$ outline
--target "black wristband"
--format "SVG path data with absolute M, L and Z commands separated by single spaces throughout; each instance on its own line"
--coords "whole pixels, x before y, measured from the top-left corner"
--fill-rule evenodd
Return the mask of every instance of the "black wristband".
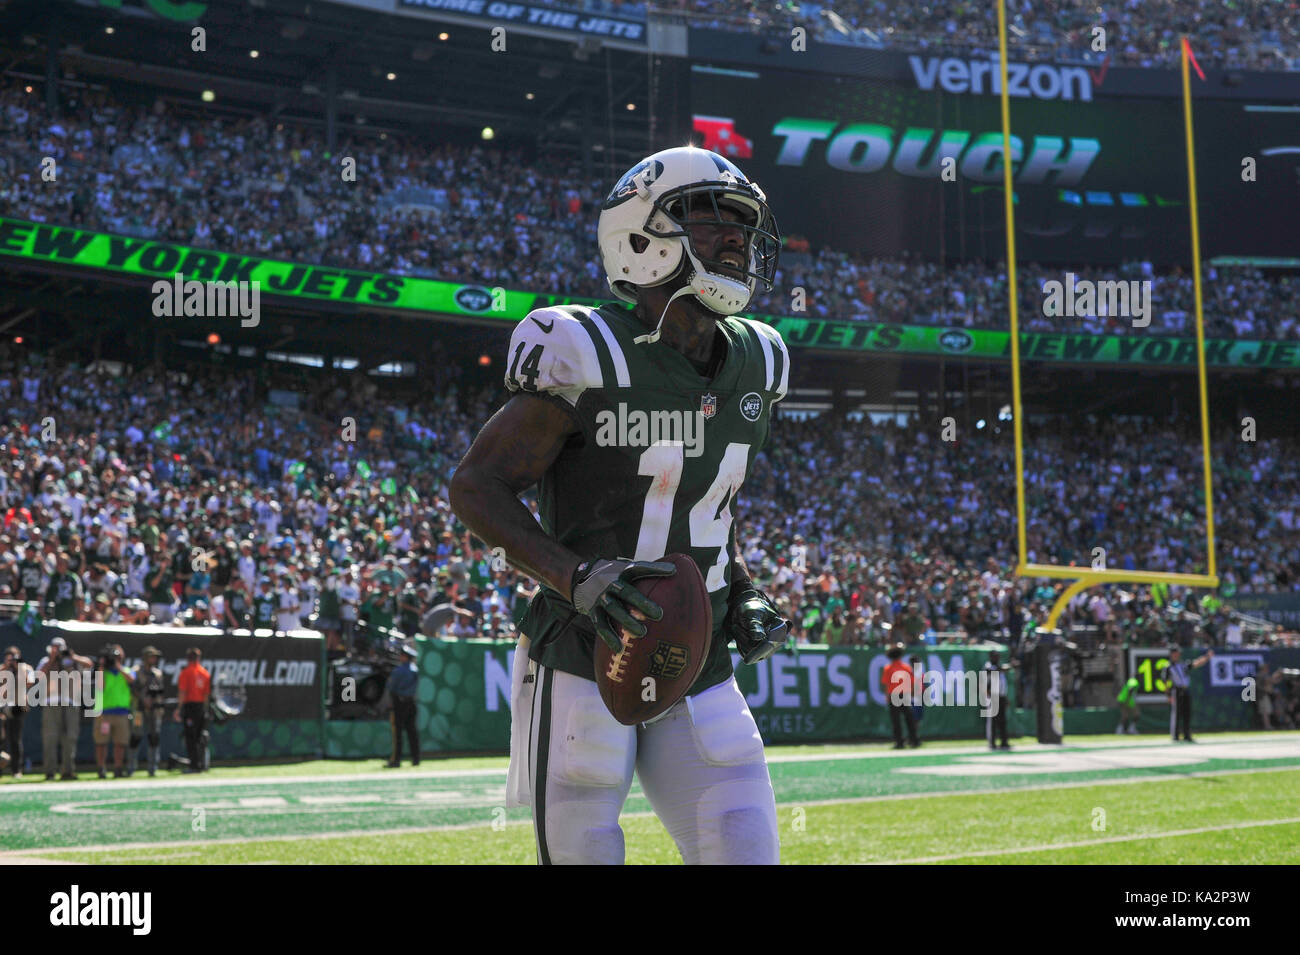
M 729 595 L 757 589 L 754 585 L 751 578 L 745 573 L 733 561 L 733 576 L 729 590 Z
M 571 576 L 570 585 L 570 603 L 572 603 L 572 599 L 577 586 L 580 581 L 580 577 L 591 567 L 593 561 L 587 560 L 579 563 L 575 568 Z

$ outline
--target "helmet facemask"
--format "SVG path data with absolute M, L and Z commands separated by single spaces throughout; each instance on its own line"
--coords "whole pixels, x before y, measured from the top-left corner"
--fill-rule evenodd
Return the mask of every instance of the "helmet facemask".
M 669 191 L 657 198 L 644 226 L 645 232 L 657 238 L 680 238 L 683 250 L 683 270 L 689 265 L 693 274 L 689 282 L 697 299 L 712 310 L 724 315 L 734 314 L 745 307 L 756 290 L 769 291 L 773 288 L 780 244 L 780 232 L 761 190 L 749 183 L 735 186 L 708 182 L 688 184 Z M 705 258 L 696 250 L 689 230 L 694 226 L 711 226 L 743 230 L 744 240 L 740 252 L 746 264 L 739 269 L 712 258 Z M 741 214 L 738 222 L 725 218 L 722 213 L 723 208 Z M 690 213 L 704 211 L 706 216 L 692 218 Z

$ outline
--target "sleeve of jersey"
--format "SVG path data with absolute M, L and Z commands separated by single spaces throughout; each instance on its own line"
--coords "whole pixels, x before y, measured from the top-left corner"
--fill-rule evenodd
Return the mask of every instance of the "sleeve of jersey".
M 771 401 L 776 402 L 782 400 L 786 395 L 788 389 L 790 358 L 788 350 L 779 332 L 773 326 L 751 319 L 744 319 L 746 323 L 757 338 L 763 357 L 766 390 L 771 394 Z
M 526 392 L 554 395 L 575 406 L 583 392 L 590 388 L 600 388 L 603 382 L 598 355 L 591 336 L 579 321 L 566 313 L 555 309 L 538 309 L 531 312 L 515 328 L 509 347 L 504 385 L 512 393 Z

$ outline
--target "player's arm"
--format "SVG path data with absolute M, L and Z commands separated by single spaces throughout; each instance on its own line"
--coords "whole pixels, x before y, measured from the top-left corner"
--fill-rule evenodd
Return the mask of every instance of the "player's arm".
M 560 454 L 566 441 L 579 430 L 573 419 L 562 407 L 532 395 L 522 394 L 513 397 L 486 423 L 453 476 L 450 486 L 450 502 L 455 513 L 472 533 L 495 547 L 502 547 L 508 561 L 571 600 L 571 579 L 582 558 L 546 534 L 518 496 L 538 481 Z
M 668 576 L 675 572 L 674 565 L 621 559 L 584 559 L 545 533 L 518 495 L 541 480 L 571 439 L 582 434 L 575 408 L 583 391 L 603 384 L 595 349 L 586 330 L 568 314 L 555 310 L 538 310 L 518 325 L 511 339 L 505 385 L 515 395 L 486 423 L 451 480 L 450 493 L 452 509 L 469 530 L 492 548 L 501 547 L 506 560 L 547 585 L 592 620 L 597 632 L 614 650 L 621 646 L 620 628 L 641 637 L 646 631 L 632 611 L 654 620 L 661 619 L 663 610 L 635 589 L 632 581 L 642 576 Z

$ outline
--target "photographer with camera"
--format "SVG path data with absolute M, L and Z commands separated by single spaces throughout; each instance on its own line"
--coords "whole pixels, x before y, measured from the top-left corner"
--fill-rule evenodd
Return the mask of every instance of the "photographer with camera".
M 124 654 L 121 645 L 108 645 L 101 651 L 96 669 L 103 673 L 103 689 L 100 703 L 102 712 L 94 721 L 93 737 L 99 778 L 106 778 L 109 743 L 113 748 L 114 777 L 125 777 L 124 758 L 130 743 L 131 731 L 130 717 L 135 674 L 122 665 Z
M 0 749 L 9 755 L 14 778 L 22 778 L 25 758 L 23 743 L 23 724 L 28 708 L 15 699 L 12 705 L 0 706 Z M 13 684 L 18 694 L 34 685 L 35 679 L 32 667 L 21 660 L 21 651 L 16 645 L 6 649 L 1 670 L 13 672 Z
M 133 690 L 134 707 L 132 715 L 132 732 L 128 757 L 127 775 L 131 777 L 137 768 L 140 743 L 147 738 L 148 746 L 148 773 L 150 777 L 155 776 L 159 763 L 161 735 L 161 724 L 165 702 L 165 684 L 163 671 L 159 666 L 161 655 L 158 649 L 148 645 L 142 652 L 142 661 L 136 669 Z
M 95 661 L 71 652 L 64 637 L 55 637 L 47 648 L 47 654 L 37 666 L 37 671 L 47 683 L 46 705 L 42 709 L 42 741 L 44 774 L 47 780 L 54 779 L 58 765 L 63 767 L 62 779 L 76 780 L 75 764 L 77 743 L 81 724 L 82 701 L 78 692 L 79 682 L 75 677 L 82 676 L 94 667 Z M 60 678 L 65 672 L 69 677 Z

